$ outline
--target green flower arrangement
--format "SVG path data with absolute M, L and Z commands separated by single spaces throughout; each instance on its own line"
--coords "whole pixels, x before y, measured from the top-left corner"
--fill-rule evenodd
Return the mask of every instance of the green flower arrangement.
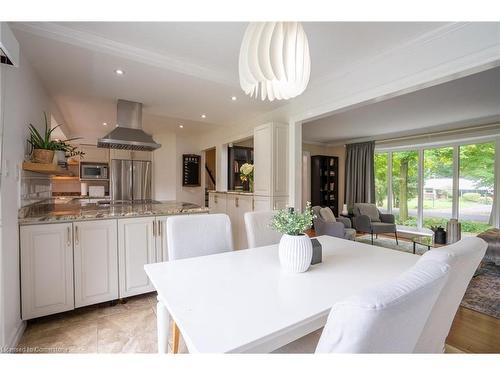
M 278 212 L 272 219 L 270 226 L 272 228 L 280 233 L 295 236 L 303 234 L 304 232 L 312 227 L 312 221 L 314 217 L 310 202 L 307 202 L 306 206 L 303 212 L 297 211 L 292 208 L 288 208 L 280 210 Z

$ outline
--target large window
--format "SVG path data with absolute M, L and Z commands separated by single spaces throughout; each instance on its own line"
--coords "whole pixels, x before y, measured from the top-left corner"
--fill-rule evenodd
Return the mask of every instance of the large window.
M 459 192 L 459 207 L 458 214 L 463 227 L 463 232 L 478 233 L 491 227 L 492 219 L 491 215 L 493 202 L 495 171 L 494 167 L 495 153 L 495 142 L 483 143 L 460 146 L 459 167 L 460 165 Z
M 453 147 L 446 147 L 444 148 L 436 148 L 424 150 L 424 170 L 423 175 L 424 179 L 423 190 L 423 226 L 427 227 L 440 225 L 445 226 L 448 220 L 452 218 L 453 204 Z
M 393 179 L 392 186 L 393 195 L 392 204 L 392 212 L 395 216 L 397 224 L 408 226 L 417 226 L 417 220 L 418 186 L 417 182 L 418 176 L 418 151 L 392 152 L 392 175 Z
M 495 172 L 495 152 L 500 146 L 493 141 L 447 145 L 436 147 L 416 147 L 406 150 L 399 148 L 395 150 L 386 149 L 375 152 L 375 161 L 376 205 L 382 212 L 392 212 L 395 216 L 397 224 L 406 226 L 427 228 L 438 225 L 444 226 L 452 218 L 458 218 L 462 225 L 462 234 L 477 234 L 491 227 L 496 220 L 498 226 L 500 213 L 494 210 L 495 192 L 495 180 L 500 178 Z

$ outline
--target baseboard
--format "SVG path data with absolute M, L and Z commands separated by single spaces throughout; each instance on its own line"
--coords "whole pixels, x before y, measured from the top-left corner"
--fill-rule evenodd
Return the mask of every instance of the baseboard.
M 18 326 L 16 331 L 7 346 L 9 348 L 16 348 L 22 337 L 27 325 L 26 321 L 22 320 Z

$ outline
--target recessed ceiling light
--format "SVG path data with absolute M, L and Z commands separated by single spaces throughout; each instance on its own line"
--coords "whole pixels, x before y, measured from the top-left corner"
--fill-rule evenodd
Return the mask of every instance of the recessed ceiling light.
M 203 114 L 202 113 L 201 118 L 205 118 L 204 119 L 207 117 L 205 116 L 207 115 Z
M 115 74 L 119 75 L 123 75 L 124 73 L 124 71 L 120 69 L 116 69 L 115 72 Z
M 103 122 L 102 124 L 103 126 L 107 126 L 108 125 L 107 122 Z
M 179 128 L 183 128 L 184 127 L 181 123 L 179 126 Z
M 237 99 L 237 97 L 236 96 L 232 96 L 231 99 L 232 101 L 236 101 Z

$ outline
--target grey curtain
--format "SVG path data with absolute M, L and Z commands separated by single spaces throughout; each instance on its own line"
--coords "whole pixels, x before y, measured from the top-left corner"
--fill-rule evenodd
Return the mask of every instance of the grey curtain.
M 352 144 L 346 145 L 345 181 L 345 202 L 350 210 L 354 203 L 375 203 L 375 189 L 374 166 L 374 155 L 375 141 L 362 143 Z

